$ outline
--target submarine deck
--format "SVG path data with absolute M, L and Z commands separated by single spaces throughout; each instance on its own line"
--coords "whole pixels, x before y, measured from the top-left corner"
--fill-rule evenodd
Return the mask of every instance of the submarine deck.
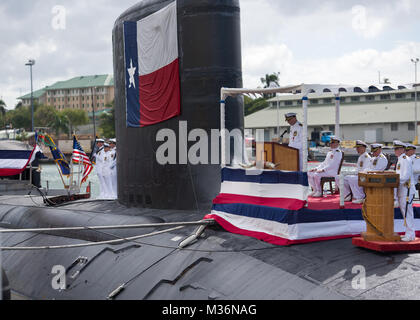
M 242 300 L 307 299 L 418 299 L 420 278 L 420 253 L 378 253 L 353 246 L 351 238 L 304 244 L 287 247 L 276 246 L 251 238 L 226 232 L 218 226 L 207 227 L 204 235 L 195 243 L 182 250 L 177 249 L 179 242 L 193 233 L 197 227 L 190 227 L 117 245 L 105 245 L 83 248 L 31 251 L 3 251 L 3 265 L 15 294 L 31 299 L 105 299 L 121 285 L 125 284 L 124 290 L 116 295 L 113 299 L 190 300 L 223 300 L 238 299 Z M 0 228 L 19 228 L 52 227 L 140 223 L 146 219 L 151 221 L 180 222 L 201 220 L 206 213 L 165 210 L 127 208 L 115 201 L 80 201 L 56 208 L 44 207 L 41 197 L 0 196 Z M 50 244 L 70 244 L 126 237 L 141 234 L 139 230 L 84 231 L 79 233 L 36 233 L 2 234 L 2 246 L 34 246 Z M 72 274 L 67 284 L 68 288 L 59 292 L 51 288 L 51 269 L 52 265 L 62 265 Z M 75 263 L 79 257 L 86 257 L 88 263 Z

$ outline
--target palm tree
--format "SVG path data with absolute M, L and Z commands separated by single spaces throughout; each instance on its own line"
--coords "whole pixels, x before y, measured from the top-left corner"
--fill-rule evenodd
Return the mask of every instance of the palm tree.
M 268 88 L 274 85 L 275 86 L 279 87 L 279 78 L 280 72 L 276 72 L 271 74 L 266 74 L 264 78 L 261 78 L 261 82 L 264 84 L 264 88 Z M 275 94 L 264 94 L 264 98 L 267 99 L 271 98 L 275 96 Z
M 266 73 L 265 78 L 261 78 L 261 82 L 264 84 L 264 88 L 269 88 L 271 84 L 272 83 L 273 83 L 277 86 L 279 86 L 279 78 L 280 72 L 276 72 L 271 74 L 267 74 Z
M 6 116 L 5 118 L 6 111 L 7 111 L 5 102 L 1 99 L 0 100 L 0 112 L 2 115 L 3 120 L 4 124 L 4 128 L 6 125 Z

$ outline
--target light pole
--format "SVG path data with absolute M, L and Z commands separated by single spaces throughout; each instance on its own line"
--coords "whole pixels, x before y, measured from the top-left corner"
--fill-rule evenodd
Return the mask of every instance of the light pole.
M 418 124 L 417 105 L 417 63 L 419 62 L 419 58 L 411 59 L 411 60 L 414 64 L 415 68 L 415 142 L 417 145 L 418 141 Z
M 33 89 L 32 72 L 32 66 L 35 65 L 35 61 L 34 59 L 30 59 L 25 65 L 30 67 L 30 71 L 31 89 L 31 132 L 35 131 L 34 130 L 34 110 L 33 93 Z

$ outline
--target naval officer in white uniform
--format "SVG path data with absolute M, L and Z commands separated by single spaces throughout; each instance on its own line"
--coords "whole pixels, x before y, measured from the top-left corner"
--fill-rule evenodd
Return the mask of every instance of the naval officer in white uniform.
M 290 126 L 290 128 L 289 147 L 291 147 L 299 150 L 299 159 L 300 171 L 302 171 L 303 165 L 303 145 L 302 141 L 303 135 L 303 125 L 297 120 L 296 113 L 287 113 L 289 114 L 285 114 L 285 118 L 288 123 Z
M 113 197 L 112 186 L 111 167 L 113 163 L 112 155 L 111 150 L 109 143 L 105 143 L 104 145 L 103 156 L 102 155 L 103 161 L 103 168 L 102 172 L 104 184 L 102 190 L 103 190 L 102 197 L 104 199 L 114 199 Z
M 95 157 L 95 167 L 97 175 L 99 180 L 100 188 L 99 199 L 103 199 L 105 196 L 105 182 L 103 174 L 104 170 L 104 154 L 105 152 L 103 146 L 105 141 L 102 139 L 98 139 L 97 142 L 99 149 L 96 153 L 94 157 Z
M 396 173 L 400 175 L 400 182 L 399 186 L 397 190 L 397 199 L 402 214 L 405 219 L 406 232 L 401 241 L 407 242 L 415 240 L 415 228 L 414 223 L 413 204 L 413 200 L 415 192 L 414 180 L 413 176 L 412 161 L 405 153 L 405 149 L 406 145 L 400 141 L 394 141 L 394 153 L 398 158 L 398 162 L 396 168 Z
M 336 177 L 338 172 L 339 167 L 343 156 L 343 154 L 339 147 L 341 140 L 337 137 L 331 136 L 330 149 L 324 161 L 316 168 L 308 172 L 308 180 L 309 184 L 313 191 L 309 196 L 316 197 L 321 197 L 321 187 L 320 182 L 322 177 Z
M 344 183 L 342 192 L 343 192 L 345 197 L 345 201 L 351 201 L 353 196 L 353 203 L 360 204 L 364 202 L 365 194 L 363 188 L 358 185 L 358 175 L 349 175 L 344 177 Z M 360 140 L 356 140 L 356 149 L 359 155 L 358 159 L 357 164 L 358 173 L 365 172 L 369 170 L 371 165 L 371 158 L 367 151 L 366 151 L 368 146 L 366 143 Z
M 371 144 L 371 153 L 372 153 L 370 166 L 369 171 L 385 171 L 388 166 L 388 160 L 384 154 L 383 155 L 382 149 L 383 145 L 381 144 Z
M 414 181 L 414 185 L 418 184 L 419 183 L 420 169 L 420 157 L 416 155 L 416 151 L 417 147 L 415 145 L 411 144 L 405 144 L 407 145 L 406 150 L 406 155 L 411 158 L 412 162 L 413 170 Z
M 117 190 L 117 154 L 116 143 L 116 139 L 114 138 L 115 139 L 110 139 L 110 143 L 111 151 L 110 149 L 111 158 L 112 162 L 110 167 L 111 175 L 111 183 L 112 183 L 111 187 L 112 193 L 112 197 L 113 199 L 117 199 L 118 195 Z

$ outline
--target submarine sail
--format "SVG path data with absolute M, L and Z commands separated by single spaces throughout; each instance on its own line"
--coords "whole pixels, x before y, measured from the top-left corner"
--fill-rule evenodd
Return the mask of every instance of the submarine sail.
M 240 28 L 240 12 L 238 0 L 188 0 L 166 1 L 143 1 L 123 13 L 116 21 L 113 32 L 116 121 L 116 131 L 118 138 L 118 180 L 119 200 L 123 205 L 159 209 L 198 210 L 210 210 L 213 199 L 219 194 L 221 180 L 219 151 L 211 148 L 212 143 L 207 142 L 208 160 L 195 164 L 185 160 L 188 150 L 199 141 L 188 141 L 187 134 L 193 130 L 200 129 L 210 138 L 214 129 L 220 130 L 220 87 L 242 87 L 241 45 Z M 128 69 L 134 70 L 131 57 L 127 61 L 126 56 L 124 25 L 141 21 L 172 5 L 176 5 L 176 19 L 179 67 L 180 107 L 179 115 L 159 123 L 135 128 L 127 126 L 127 79 Z M 243 131 L 244 122 L 243 111 L 243 101 L 240 97 L 227 100 L 226 126 L 228 130 L 238 129 Z M 170 146 L 175 155 L 176 163 L 168 163 L 163 165 L 156 159 L 158 150 L 165 142 L 157 141 L 158 134 L 162 129 L 171 130 L 175 135 L 177 141 Z M 216 156 L 218 159 L 217 164 L 210 160 Z M 140 51 L 143 44 L 137 44 Z

